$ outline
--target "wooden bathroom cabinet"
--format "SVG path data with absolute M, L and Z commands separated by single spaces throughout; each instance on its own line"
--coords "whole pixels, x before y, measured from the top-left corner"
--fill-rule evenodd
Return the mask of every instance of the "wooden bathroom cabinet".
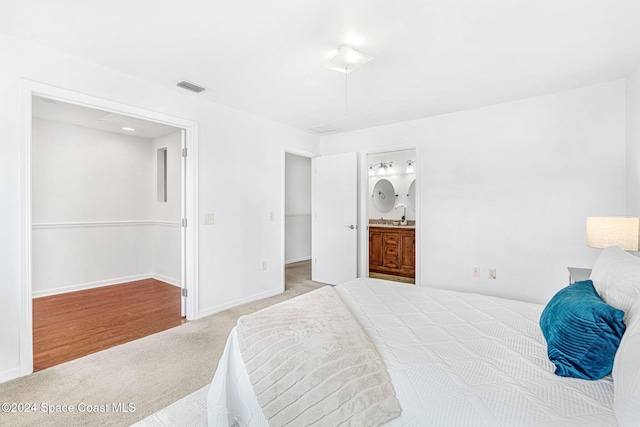
M 373 272 L 413 278 L 415 277 L 415 227 L 374 226 L 369 225 L 369 271 Z

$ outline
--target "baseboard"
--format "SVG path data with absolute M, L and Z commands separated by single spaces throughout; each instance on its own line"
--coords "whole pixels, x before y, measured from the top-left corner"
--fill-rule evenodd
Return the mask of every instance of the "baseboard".
M 152 278 L 150 273 L 145 274 L 135 275 L 99 281 L 85 283 L 62 287 L 38 291 L 34 291 L 32 294 L 32 298 L 37 298 L 84 290 L 130 282 Z
M 288 264 L 304 261 L 310 260 L 311 258 L 311 256 L 303 256 L 305 257 L 300 257 L 287 260 L 285 260 L 285 265 Z
M 17 378 L 21 376 L 20 373 L 20 369 L 18 368 L 13 368 L 15 369 L 11 369 L 0 372 L 0 383 L 3 383 Z
M 177 287 L 183 287 L 181 286 L 181 282 L 179 279 L 175 279 L 170 277 L 155 273 L 150 273 L 150 277 L 156 280 L 158 280 Z
M 273 289 L 275 290 L 268 291 L 245 298 L 243 298 L 230 302 L 199 311 L 198 315 L 198 319 L 204 317 L 212 315 L 228 309 L 236 307 L 243 304 L 270 297 L 281 294 L 283 289 Z

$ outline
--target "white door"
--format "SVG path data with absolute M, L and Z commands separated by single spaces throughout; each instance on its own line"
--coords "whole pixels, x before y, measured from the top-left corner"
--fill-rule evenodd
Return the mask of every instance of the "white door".
M 313 261 L 312 280 L 334 285 L 357 278 L 357 205 L 358 201 L 357 192 L 357 153 L 346 153 L 345 154 L 315 157 L 312 163 L 314 192 L 312 242 L 312 255 Z

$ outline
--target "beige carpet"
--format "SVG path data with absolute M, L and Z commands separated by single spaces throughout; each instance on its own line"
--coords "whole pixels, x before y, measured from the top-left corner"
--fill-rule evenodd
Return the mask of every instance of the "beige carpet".
M 230 331 L 240 316 L 318 288 L 323 285 L 310 280 L 310 262 L 303 262 L 286 266 L 287 289 L 283 294 L 247 304 L 150 336 L 44 370 L 0 385 L 0 403 L 28 404 L 31 412 L 13 413 L 0 412 L 0 426 L 128 426 L 199 390 L 201 395 L 211 380 Z M 46 413 L 47 408 L 55 412 Z M 66 409 L 74 412 L 62 412 Z

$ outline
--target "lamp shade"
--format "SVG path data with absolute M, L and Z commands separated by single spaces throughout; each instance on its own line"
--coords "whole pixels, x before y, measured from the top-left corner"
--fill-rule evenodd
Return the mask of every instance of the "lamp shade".
M 640 251 L 640 218 L 636 217 L 586 217 L 586 232 L 587 246 L 598 248 L 606 248 L 612 246 L 617 246 L 627 251 Z

